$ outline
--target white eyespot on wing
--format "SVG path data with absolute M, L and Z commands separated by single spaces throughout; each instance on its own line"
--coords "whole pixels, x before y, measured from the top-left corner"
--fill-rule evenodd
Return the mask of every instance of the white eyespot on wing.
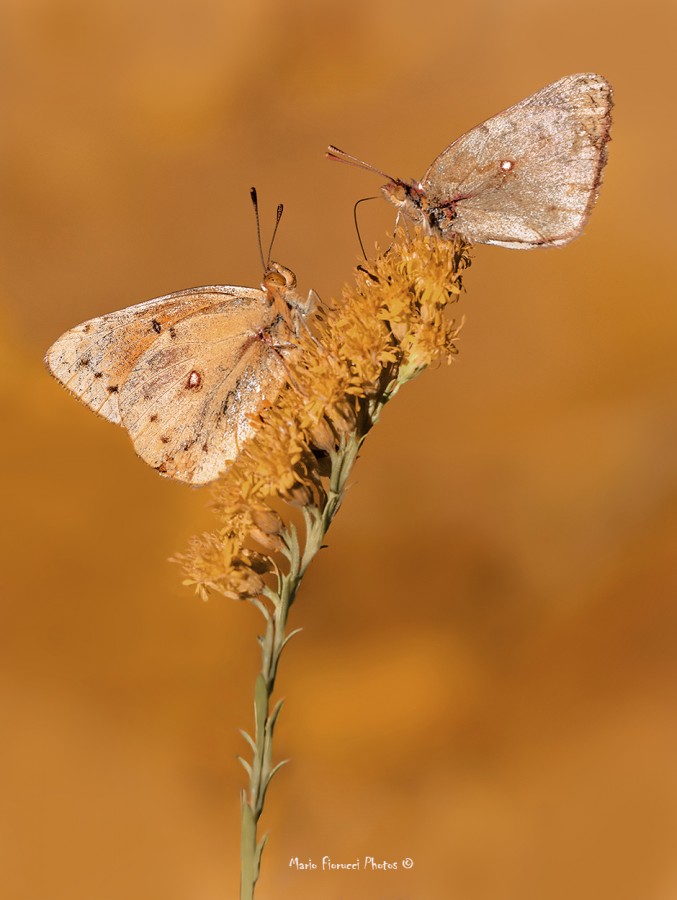
M 460 233 L 471 241 L 517 248 L 560 245 L 576 237 L 582 229 L 597 198 L 609 135 L 611 102 L 611 88 L 600 75 L 580 74 L 565 77 L 483 123 L 456 140 L 437 157 L 423 178 L 429 205 L 434 208 L 452 205 L 455 216 L 445 230 Z

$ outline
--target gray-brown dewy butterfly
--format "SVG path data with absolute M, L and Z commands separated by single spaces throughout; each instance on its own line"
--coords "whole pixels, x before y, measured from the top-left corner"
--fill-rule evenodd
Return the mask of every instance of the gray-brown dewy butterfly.
M 467 132 L 447 147 L 433 162 L 421 180 L 408 182 L 388 175 L 332 146 L 327 153 L 330 158 L 374 171 L 390 180 L 381 190 L 409 219 L 448 239 L 459 233 L 469 241 L 519 249 L 567 244 L 581 233 L 598 195 L 611 122 L 612 90 L 606 79 L 596 73 L 567 75 Z
M 296 290 L 295 273 L 275 262 L 263 262 L 264 276 L 261 289 L 223 285 L 206 286 L 180 291 L 90 320 L 66 332 L 48 350 L 45 360 L 48 369 L 65 387 L 99 415 L 126 428 L 140 457 L 163 475 L 196 485 L 214 480 L 236 456 L 243 441 L 253 432 L 250 418 L 275 397 L 287 379 L 286 356 L 293 351 L 299 331 L 316 302 L 313 290 L 305 300 Z M 252 192 L 258 227 L 256 192 Z M 278 206 L 276 228 L 283 210 Z

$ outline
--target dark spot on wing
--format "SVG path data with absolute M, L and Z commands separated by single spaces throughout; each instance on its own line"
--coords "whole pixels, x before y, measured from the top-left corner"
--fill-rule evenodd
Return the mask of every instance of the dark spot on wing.
M 202 446 L 202 451 L 206 453 L 208 452 L 208 444 L 205 442 Z
M 233 391 L 229 391 L 224 401 L 222 408 L 222 415 L 227 416 L 229 413 L 229 409 L 233 402 L 236 398 L 236 393 Z
M 161 464 L 154 468 L 161 474 L 166 474 L 167 472 L 167 467 L 166 462 L 162 462 Z
M 82 329 L 83 333 L 89 333 L 89 332 L 91 329 L 91 325 L 89 324 L 85 324 Z
M 152 319 L 152 327 L 155 332 L 155 333 L 159 334 L 161 333 L 162 327 L 160 323 L 156 319 Z
M 161 442 L 165 444 L 169 443 L 170 439 L 168 436 L 163 435 L 162 437 L 161 435 Z
M 85 356 L 80 359 L 78 363 L 79 367 L 88 367 L 90 364 L 91 360 L 89 356 Z
M 171 338 L 175 338 L 176 336 L 176 330 L 174 326 L 170 326 L 169 333 Z
M 150 421 L 153 422 L 157 421 L 158 419 L 158 415 L 156 414 L 152 414 L 150 417 Z
M 118 389 L 118 385 L 112 385 L 107 387 L 107 389 L 110 394 L 118 393 L 119 387 Z

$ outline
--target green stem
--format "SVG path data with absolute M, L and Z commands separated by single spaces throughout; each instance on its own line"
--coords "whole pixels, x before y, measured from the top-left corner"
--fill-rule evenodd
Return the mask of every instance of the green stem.
M 286 761 L 272 766 L 272 746 L 274 727 L 282 705 L 280 701 L 270 710 L 280 656 L 288 641 L 297 632 L 286 633 L 287 618 L 303 577 L 311 561 L 322 546 L 327 531 L 340 506 L 347 479 L 354 464 L 364 436 L 348 434 L 333 454 L 329 488 L 323 509 L 314 506 L 304 507 L 305 531 L 303 552 L 299 546 L 297 531 L 292 524 L 283 536 L 289 567 L 288 574 L 279 574 L 277 593 L 269 589 L 265 594 L 270 606 L 259 600 L 254 603 L 266 620 L 265 634 L 259 637 L 262 656 L 262 668 L 256 679 L 254 697 L 255 727 L 253 738 L 243 733 L 253 752 L 251 764 L 240 758 L 249 778 L 249 788 L 242 791 L 241 844 L 241 877 L 240 900 L 253 900 L 255 888 L 260 872 L 261 857 L 267 836 L 258 841 L 258 823 L 263 811 L 267 788 L 274 774 Z

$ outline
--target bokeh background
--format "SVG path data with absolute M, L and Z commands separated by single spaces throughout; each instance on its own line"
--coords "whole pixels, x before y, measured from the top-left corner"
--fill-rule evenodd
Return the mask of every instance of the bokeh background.
M 522 253 L 478 246 L 461 306 L 466 317 L 457 364 L 428 373 L 399 396 L 365 446 L 350 495 L 294 609 L 293 624 L 304 628 L 283 659 L 279 691 L 288 699 L 278 729 L 277 753 L 292 760 L 271 788 L 260 899 L 673 900 L 677 897 L 677 309 L 675 298 L 674 0 L 477 3 L 256 0 L 237 4 L 205 0 L 4 0 L 0 8 L 2 345 L 3 596 L 1 609 L 0 880 L 4 900 L 213 900 L 237 896 L 240 725 L 249 728 L 259 622 L 251 607 L 222 599 L 199 602 L 166 559 L 212 523 L 207 492 L 167 482 L 136 458 L 124 432 L 96 418 L 48 377 L 41 360 L 49 343 L 86 318 L 198 283 L 258 284 L 261 273 L 247 188 L 258 185 L 267 230 L 277 201 L 287 204 L 275 255 L 324 297 L 336 296 L 358 257 L 351 205 L 380 185 L 374 176 L 323 160 L 330 141 L 402 177 L 420 176 L 438 151 L 466 129 L 567 73 L 600 70 L 616 88 L 613 136 L 602 195 L 584 237 L 564 250 Z M 290 870 L 289 859 L 414 859 L 410 871 L 328 874 Z M 394 220 L 385 202 L 362 206 L 363 239 L 372 247 Z

